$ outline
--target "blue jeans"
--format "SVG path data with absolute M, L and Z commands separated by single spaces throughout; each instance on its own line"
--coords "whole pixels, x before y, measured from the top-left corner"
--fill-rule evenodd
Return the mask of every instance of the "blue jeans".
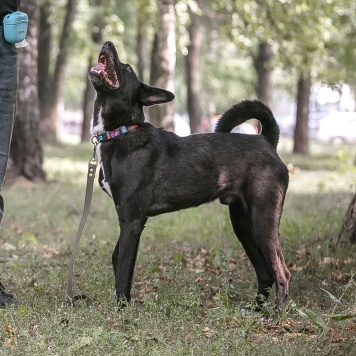
M 3 34 L 3 28 L 1 23 L 0 28 L 0 191 L 2 182 L 4 181 L 9 154 L 10 146 L 14 123 L 16 106 L 16 100 L 18 81 L 18 59 L 17 50 L 14 44 L 10 44 L 5 41 Z M 0 197 L 0 220 L 1 222 L 3 204 L 1 194 Z

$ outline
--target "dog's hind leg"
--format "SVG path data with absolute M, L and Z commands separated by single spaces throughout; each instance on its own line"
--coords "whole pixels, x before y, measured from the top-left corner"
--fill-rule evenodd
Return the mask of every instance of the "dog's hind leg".
M 132 281 L 139 243 L 141 234 L 144 228 L 147 218 L 139 219 L 128 222 L 123 222 L 120 218 L 120 236 L 112 255 L 112 261 L 115 277 L 115 288 L 117 301 L 119 306 L 122 307 L 131 300 L 131 293 L 130 295 Z
M 237 201 L 229 206 L 230 217 L 234 231 L 242 245 L 254 268 L 257 276 L 258 284 L 258 290 L 256 298 L 257 308 L 256 306 L 256 311 L 260 310 L 261 306 L 269 295 L 270 294 L 270 290 L 274 282 L 273 274 L 266 260 L 253 235 L 250 218 L 245 212 L 241 201 Z
M 289 291 L 289 286 L 291 278 L 291 274 L 288 269 L 285 262 L 280 243 L 279 228 L 280 215 L 282 210 L 282 200 L 276 195 L 274 198 L 269 196 L 269 202 L 274 204 L 270 204 L 268 209 L 266 209 L 267 204 L 255 204 L 251 218 L 253 233 L 256 242 L 263 254 L 264 260 L 273 276 L 276 290 L 276 297 L 275 306 L 278 311 L 281 304 L 287 299 Z

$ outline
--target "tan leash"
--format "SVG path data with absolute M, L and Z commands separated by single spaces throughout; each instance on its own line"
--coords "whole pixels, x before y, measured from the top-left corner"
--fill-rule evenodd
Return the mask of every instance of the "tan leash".
M 89 214 L 92 196 L 93 189 L 96 170 L 98 162 L 96 158 L 96 149 L 97 141 L 92 139 L 94 146 L 94 150 L 93 155 L 88 165 L 87 180 L 86 190 L 85 197 L 84 206 L 79 226 L 77 233 L 76 238 L 73 245 L 71 259 L 69 263 L 67 281 L 66 294 L 70 305 L 73 306 L 76 300 L 85 299 L 88 305 L 92 304 L 91 300 L 88 296 L 84 295 L 79 295 L 73 296 L 73 273 L 74 263 L 78 248 L 79 243 L 86 221 Z

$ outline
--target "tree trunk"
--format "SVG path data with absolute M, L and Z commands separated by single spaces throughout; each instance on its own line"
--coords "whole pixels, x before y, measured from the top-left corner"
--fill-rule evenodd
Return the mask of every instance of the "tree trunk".
M 43 153 L 40 138 L 39 127 L 40 123 L 37 74 L 37 39 L 36 2 L 35 0 L 23 1 L 20 10 L 28 14 L 30 19 L 28 28 L 27 39 L 29 43 L 27 47 L 19 49 L 19 80 L 17 110 L 12 142 L 11 147 L 11 163 L 8 175 L 12 178 L 23 176 L 32 181 L 37 179 L 44 180 L 46 176 L 42 167 Z
M 94 104 L 96 93 L 94 88 L 87 75 L 86 76 L 86 86 L 84 94 L 82 112 L 83 110 L 83 119 L 81 137 L 81 142 L 87 142 L 91 137 L 91 122 Z M 92 21 L 93 25 L 92 40 L 95 45 L 95 48 L 101 45 L 102 39 L 102 31 L 105 25 L 104 21 L 104 17 L 100 11 L 102 10 L 103 2 L 102 0 L 95 0 L 93 11 L 93 19 Z M 95 60 L 91 54 L 88 59 L 88 72 L 93 65 Z
M 203 28 L 201 18 L 201 16 L 190 11 L 191 19 L 191 23 L 188 30 L 189 34 L 190 43 L 188 47 L 188 52 L 186 58 L 186 68 L 187 90 L 187 108 L 190 121 L 190 125 L 191 133 L 198 133 L 202 131 L 201 122 L 202 111 L 201 106 L 201 79 L 200 64 L 201 48 L 203 36 Z M 202 0 L 198 0 L 198 4 L 201 5 Z
M 159 5 L 159 28 L 156 34 L 152 53 L 151 68 L 151 75 L 150 82 L 152 86 L 159 87 L 173 92 L 174 74 L 176 59 L 175 28 L 175 17 L 174 0 L 160 0 Z M 173 118 L 174 112 L 174 106 L 172 102 L 161 105 L 156 105 L 150 108 L 150 122 L 157 127 L 162 127 L 172 132 L 174 128 Z
M 214 22 L 210 22 L 209 25 L 204 29 L 207 30 L 210 28 L 210 31 L 206 34 L 207 38 L 208 51 L 207 55 L 211 62 L 216 62 L 218 58 L 219 48 L 219 30 L 218 32 L 219 25 Z M 210 120 L 216 113 L 216 96 L 213 90 L 208 90 L 208 107 L 207 109 Z M 210 121 L 209 125 L 213 124 Z M 212 127 L 209 128 L 212 129 Z
M 54 71 L 53 85 L 51 105 L 50 117 L 43 122 L 42 131 L 44 137 L 49 141 L 55 142 L 57 139 L 57 108 L 61 98 L 64 84 L 65 71 L 70 43 L 71 34 L 78 4 L 78 0 L 68 0 L 66 7 L 66 13 L 63 27 L 59 45 L 59 50 Z
M 39 97 L 40 119 L 41 123 L 50 119 L 52 97 L 51 90 L 52 89 L 50 71 L 50 61 L 52 41 L 52 23 L 50 18 L 52 11 L 52 0 L 47 0 L 40 3 L 39 14 L 38 55 L 38 91 Z
M 86 88 L 84 93 L 83 104 L 83 117 L 81 137 L 81 142 L 86 142 L 90 140 L 92 135 L 91 134 L 91 121 L 96 94 L 95 90 L 87 75 L 86 82 Z M 88 72 L 93 65 L 93 58 L 92 55 L 89 59 Z
M 350 240 L 351 243 L 356 243 L 356 191 L 350 203 L 345 215 L 339 235 L 339 240 L 343 237 L 345 237 Z
M 139 15 L 137 28 L 137 40 L 136 49 L 138 60 L 138 76 L 141 81 L 145 82 L 144 78 L 144 74 L 146 66 L 147 51 L 146 46 L 147 48 L 147 38 L 145 32 L 145 28 L 143 20 L 139 17 L 142 17 Z
M 299 153 L 304 155 L 308 155 L 309 151 L 309 138 L 308 127 L 309 105 L 309 100 L 310 94 L 311 82 L 309 74 L 301 74 L 299 78 L 298 84 L 297 103 L 296 124 L 294 134 L 294 144 L 293 153 Z
M 258 49 L 258 54 L 255 60 L 255 67 L 258 77 L 257 90 L 257 95 L 258 99 L 265 103 L 266 105 L 270 105 L 271 103 L 272 84 L 271 79 L 271 61 L 273 54 L 272 46 L 265 42 L 259 44 Z

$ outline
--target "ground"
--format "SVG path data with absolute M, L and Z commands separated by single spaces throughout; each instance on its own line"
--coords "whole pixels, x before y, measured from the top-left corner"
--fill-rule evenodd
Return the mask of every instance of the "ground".
M 3 190 L 6 206 L 6 214 L 0 230 L 0 259 L 1 279 L 8 291 L 14 292 L 21 303 L 19 307 L 0 310 L 0 355 L 112 355 L 116 354 L 133 355 L 270 355 L 307 355 L 315 353 L 323 355 L 356 355 L 356 246 L 337 239 L 343 216 L 354 191 L 355 169 L 352 164 L 356 149 L 348 146 L 313 146 L 311 158 L 290 155 L 290 142 L 282 140 L 279 153 L 290 170 L 290 185 L 281 222 L 281 241 L 288 266 L 292 273 L 291 295 L 278 316 L 273 312 L 273 294 L 263 313 L 254 313 L 247 310 L 256 290 L 256 279 L 253 269 L 232 232 L 226 207 L 215 203 L 150 219 L 143 234 L 133 284 L 133 302 L 124 310 L 118 312 L 113 293 L 113 276 L 111 264 L 111 253 L 119 233 L 115 209 L 109 198 L 95 186 L 91 211 L 80 245 L 75 265 L 74 292 L 89 295 L 94 302 L 89 306 L 82 300 L 73 309 L 66 304 L 65 291 L 67 267 L 71 254 L 71 246 L 77 230 L 83 205 L 87 164 L 93 151 L 90 145 L 46 147 L 45 164 L 49 182 L 35 184 L 22 181 L 7 185 Z

